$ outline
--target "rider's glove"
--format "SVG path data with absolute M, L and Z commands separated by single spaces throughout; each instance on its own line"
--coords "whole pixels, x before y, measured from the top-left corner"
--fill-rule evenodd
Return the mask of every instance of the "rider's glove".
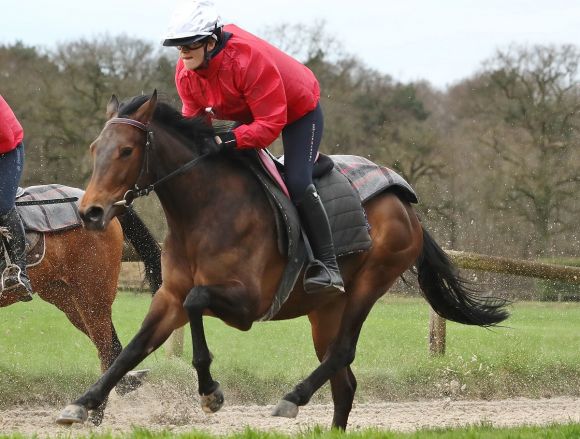
M 233 131 L 226 131 L 215 136 L 215 141 L 219 146 L 219 150 L 234 150 L 237 145 L 236 137 Z

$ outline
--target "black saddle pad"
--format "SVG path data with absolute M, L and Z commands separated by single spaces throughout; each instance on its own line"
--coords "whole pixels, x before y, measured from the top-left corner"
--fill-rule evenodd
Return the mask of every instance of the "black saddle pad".
M 391 169 L 377 165 L 362 157 L 345 155 L 337 156 L 321 156 L 315 170 L 314 181 L 329 216 L 337 256 L 343 256 L 367 250 L 371 247 L 368 222 L 362 204 L 383 191 L 392 190 L 401 198 L 412 203 L 417 203 L 416 193 L 404 179 Z M 298 215 L 292 202 L 282 191 L 262 165 L 254 149 L 238 154 L 259 180 L 273 208 L 277 222 L 280 250 L 289 260 L 272 305 L 265 315 L 261 317 L 262 321 L 272 319 L 278 312 L 288 297 L 298 279 L 299 274 L 306 260 L 306 250 L 301 236 Z M 283 175 L 283 163 L 275 159 L 276 165 Z
M 250 150 L 239 155 L 260 182 L 273 208 L 277 226 L 280 250 L 287 258 L 289 262 L 286 267 L 272 305 L 268 311 L 260 320 L 269 320 L 275 316 L 288 297 L 293 288 L 306 261 L 307 249 L 302 238 L 298 214 L 292 202 L 282 191 L 264 168 L 255 151 Z M 362 208 L 360 198 L 346 177 L 333 167 L 332 160 L 328 159 L 324 172 L 319 172 L 320 177 L 313 179 L 321 199 L 325 206 L 331 227 L 337 256 L 342 256 L 367 250 L 371 245 L 371 241 L 364 212 Z

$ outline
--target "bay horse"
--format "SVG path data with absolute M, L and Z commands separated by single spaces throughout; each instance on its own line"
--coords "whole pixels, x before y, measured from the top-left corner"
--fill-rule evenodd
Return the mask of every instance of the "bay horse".
M 155 91 L 151 96 L 138 96 L 121 105 L 114 94 L 107 106 L 107 123 L 90 148 L 94 163 L 93 172 L 79 211 L 87 228 L 101 231 L 114 219 L 123 203 L 154 189 L 164 210 L 168 227 L 162 258 L 163 281 L 137 334 L 98 381 L 73 403 L 64 408 L 56 422 L 63 424 L 84 422 L 89 410 L 98 407 L 121 377 L 162 344 L 175 329 L 189 322 L 193 344 L 193 365 L 196 370 L 202 409 L 207 412 L 219 411 L 224 401 L 222 391 L 210 372 L 212 358 L 205 339 L 202 316 L 213 316 L 238 329 L 246 331 L 269 309 L 287 261 L 278 249 L 275 218 L 264 191 L 253 174 L 232 152 L 206 153 L 214 144 L 214 130 L 204 119 L 184 117 L 169 105 L 159 102 Z M 340 258 L 339 262 L 347 293 L 335 295 L 306 295 L 299 281 L 274 319 L 288 319 L 307 315 L 311 324 L 314 347 L 321 364 L 281 400 L 272 415 L 294 417 L 324 383 L 330 380 L 334 406 L 333 427 L 346 428 L 357 384 L 351 365 L 362 326 L 373 305 L 407 269 L 416 266 L 419 284 L 426 299 L 435 311 L 446 319 L 472 325 L 493 326 L 507 318 L 506 302 L 500 299 L 480 297 L 463 282 L 445 254 L 423 227 L 411 205 L 392 192 L 384 192 L 364 204 L 373 246 L 367 251 Z
M 156 241 L 140 218 L 131 209 L 127 209 L 123 214 L 113 220 L 101 231 L 96 233 L 81 226 L 65 230 L 44 233 L 44 244 L 45 252 L 41 262 L 27 269 L 33 288 L 37 296 L 61 310 L 72 324 L 89 338 L 96 347 L 102 373 L 107 370 L 123 349 L 112 320 L 112 305 L 116 295 L 124 242 L 125 238 L 132 244 L 145 266 L 145 274 L 152 291 L 156 291 L 161 283 L 160 249 Z M 139 374 L 129 374 L 121 380 L 117 389 L 121 395 L 141 385 Z M 18 297 L 8 291 L 0 294 L 0 307 L 6 307 L 18 301 Z M 92 413 L 91 421 L 97 425 L 101 422 L 104 409 L 103 405 Z

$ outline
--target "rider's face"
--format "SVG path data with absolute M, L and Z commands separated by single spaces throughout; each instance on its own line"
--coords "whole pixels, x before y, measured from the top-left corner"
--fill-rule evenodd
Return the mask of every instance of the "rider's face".
M 203 64 L 204 60 L 204 46 L 206 45 L 206 41 L 202 43 L 195 43 L 191 45 L 183 46 L 178 46 L 179 54 L 180 57 L 183 61 L 185 68 L 189 70 L 194 70 L 198 68 Z M 207 43 L 207 51 L 211 51 L 215 46 L 215 41 L 210 39 Z

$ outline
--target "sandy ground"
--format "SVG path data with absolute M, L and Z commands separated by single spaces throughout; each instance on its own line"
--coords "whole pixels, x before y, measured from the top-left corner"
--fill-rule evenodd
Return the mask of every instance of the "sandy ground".
M 131 431 L 133 427 L 142 427 L 152 430 L 168 430 L 176 432 L 183 432 L 195 429 L 217 434 L 229 434 L 249 427 L 265 431 L 274 430 L 287 433 L 294 433 L 307 430 L 317 425 L 327 428 L 332 420 L 332 406 L 327 404 L 315 404 L 302 407 L 296 419 L 270 417 L 271 406 L 244 405 L 226 405 L 215 415 L 206 415 L 199 407 L 199 403 L 174 392 L 146 385 L 135 392 L 122 398 L 112 393 L 102 426 L 94 427 L 89 423 L 67 427 L 57 426 L 54 421 L 62 407 L 44 406 L 26 406 L 0 411 L 0 433 L 19 433 L 27 435 L 35 434 L 39 437 L 66 435 L 73 436 L 109 432 L 118 433 Z M 411 431 L 425 427 L 446 427 L 485 423 L 498 426 L 537 425 L 556 423 L 580 422 L 580 398 L 560 397 L 535 400 L 522 398 L 496 401 L 465 401 L 446 399 L 412 402 L 383 402 L 355 404 L 350 416 L 349 430 L 372 428 L 401 431 Z

